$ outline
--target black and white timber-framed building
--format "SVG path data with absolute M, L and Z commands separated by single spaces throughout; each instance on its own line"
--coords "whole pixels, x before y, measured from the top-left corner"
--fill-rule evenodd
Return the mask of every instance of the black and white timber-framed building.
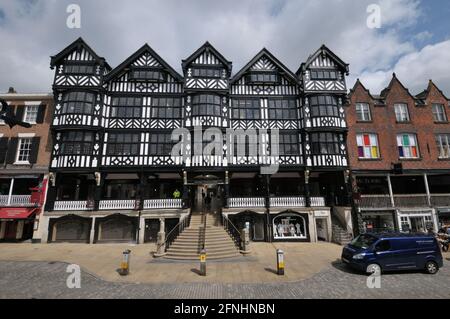
M 204 210 L 203 194 L 212 194 L 212 210 L 227 216 L 239 229 L 249 224 L 251 240 L 259 241 L 331 241 L 334 224 L 351 228 L 346 141 L 347 128 L 343 106 L 347 94 L 346 82 L 349 66 L 325 46 L 321 47 L 294 73 L 264 48 L 237 73 L 232 73 L 232 63 L 207 42 L 182 62 L 182 75 L 165 62 L 147 43 L 114 69 L 100 57 L 80 38 L 51 59 L 51 66 L 55 71 L 54 86 L 55 110 L 51 130 L 54 143 L 49 170 L 49 185 L 44 223 L 46 229 L 41 240 L 51 242 L 66 241 L 81 242 L 130 241 L 142 243 L 155 241 L 161 228 L 168 232 L 192 212 Z M 249 136 L 240 142 L 247 151 L 242 154 L 225 143 L 230 137 L 230 130 L 254 130 L 258 136 L 258 150 L 256 154 L 248 151 Z M 175 143 L 170 136 L 176 128 L 190 132 L 183 139 L 183 153 L 178 156 L 170 155 Z M 201 152 L 209 141 L 218 141 L 219 132 L 224 142 L 207 155 Z M 279 156 L 274 156 L 271 151 L 271 139 L 275 130 L 279 132 Z M 263 175 L 260 168 L 278 164 L 278 171 Z M 213 127 L 215 134 L 208 133 Z

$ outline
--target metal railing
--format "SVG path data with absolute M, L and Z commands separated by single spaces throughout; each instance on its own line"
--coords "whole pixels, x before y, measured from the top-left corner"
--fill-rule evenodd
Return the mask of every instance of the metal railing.
M 166 209 L 175 208 L 182 208 L 183 204 L 181 199 L 147 199 L 149 200 L 144 200 L 144 209 L 163 209 L 168 208 Z
M 378 194 L 380 195 L 361 195 L 360 206 L 365 208 L 378 207 L 392 207 L 391 198 L 390 200 L 390 195 L 386 194 L 388 195 Z
M 396 207 L 425 207 L 429 206 L 427 196 L 426 194 L 409 194 L 405 195 L 394 195 L 394 202 Z
M 450 194 L 431 194 L 431 202 L 433 206 L 450 206 Z
M 270 207 L 304 207 L 306 206 L 305 197 L 274 197 L 270 198 Z
M 242 238 L 241 233 L 234 224 L 230 221 L 228 217 L 224 215 L 222 215 L 222 223 L 224 228 L 228 233 L 231 237 L 235 243 L 235 245 L 240 249 L 238 250 L 242 250 Z
M 164 251 L 167 252 L 167 251 L 176 239 L 190 224 L 190 215 L 191 217 L 190 213 L 189 215 L 183 217 L 177 225 L 171 230 L 169 232 L 166 236 L 164 242 L 157 245 L 157 252 L 163 245 L 164 247 Z

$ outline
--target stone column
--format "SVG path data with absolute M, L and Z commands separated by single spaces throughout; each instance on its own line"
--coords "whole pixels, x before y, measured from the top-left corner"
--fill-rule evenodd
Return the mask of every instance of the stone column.
M 95 175 L 96 184 L 94 196 L 94 210 L 97 211 L 99 210 L 100 201 L 102 196 L 102 191 L 104 183 L 105 177 L 106 177 L 104 173 L 102 173 L 96 172 Z
M 44 212 L 42 212 L 39 216 L 39 222 L 38 231 L 34 233 L 33 239 L 37 242 L 43 243 L 47 243 L 48 241 L 48 232 L 49 222 L 49 218 L 45 216 Z
M 225 208 L 228 208 L 228 200 L 230 196 L 229 176 L 229 171 L 226 171 L 225 173 L 225 177 L 224 194 L 224 202 L 223 204 Z
M 426 191 L 427 199 L 428 206 L 432 206 L 431 200 L 431 196 L 429 186 L 427 175 L 425 172 L 423 175 L 425 187 Z
M 156 257 L 160 257 L 165 255 L 165 218 L 160 218 L 160 229 L 157 235 L 157 250 L 156 254 L 153 255 Z
M 6 226 L 6 222 L 5 221 L 1 221 L 0 224 L 0 239 L 3 239 L 5 235 Z
M 392 207 L 395 207 L 395 203 L 394 198 L 392 187 L 391 181 L 391 177 L 389 173 L 387 176 L 388 186 L 390 198 L 391 203 Z
M 96 217 L 92 217 L 92 220 L 90 234 L 90 238 L 89 242 L 90 244 L 94 244 L 95 236 L 95 229 Z
M 182 200 L 182 208 L 185 209 L 189 208 L 191 205 L 189 198 L 188 181 L 188 176 L 186 171 L 183 171 L 183 181 Z
M 243 254 L 248 254 L 251 252 L 250 247 L 250 238 L 249 229 L 246 227 L 242 229 L 241 233 L 242 247 L 240 247 L 242 255 Z
M 308 170 L 307 169 L 304 173 L 304 179 L 305 197 L 305 206 L 307 207 L 311 207 L 311 203 L 310 188 L 309 183 L 310 171 Z
M 7 205 L 9 206 L 11 205 L 11 201 L 13 193 L 14 182 L 14 178 L 12 178 L 11 181 L 9 191 Z
M 23 234 L 24 222 L 23 220 L 19 220 L 17 223 L 16 238 L 18 240 L 20 240 L 22 238 Z
M 139 239 L 138 237 L 139 244 L 144 244 L 145 238 L 145 218 L 141 216 L 139 222 Z

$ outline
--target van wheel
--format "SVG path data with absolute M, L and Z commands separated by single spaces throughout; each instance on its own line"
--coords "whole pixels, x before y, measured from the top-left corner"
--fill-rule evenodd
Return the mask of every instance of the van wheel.
M 366 269 L 366 273 L 369 274 L 381 274 L 381 269 L 380 265 L 373 263 L 375 264 L 369 264 Z
M 438 272 L 439 268 L 436 262 L 432 261 L 428 261 L 425 266 L 426 272 L 429 274 L 436 274 Z

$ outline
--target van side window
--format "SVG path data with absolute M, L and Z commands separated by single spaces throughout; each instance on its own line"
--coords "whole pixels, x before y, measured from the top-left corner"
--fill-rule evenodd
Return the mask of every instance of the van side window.
M 391 245 L 389 241 L 387 240 L 382 240 L 384 241 L 380 241 L 376 246 L 375 249 L 377 252 L 381 252 L 388 251 L 391 249 Z

